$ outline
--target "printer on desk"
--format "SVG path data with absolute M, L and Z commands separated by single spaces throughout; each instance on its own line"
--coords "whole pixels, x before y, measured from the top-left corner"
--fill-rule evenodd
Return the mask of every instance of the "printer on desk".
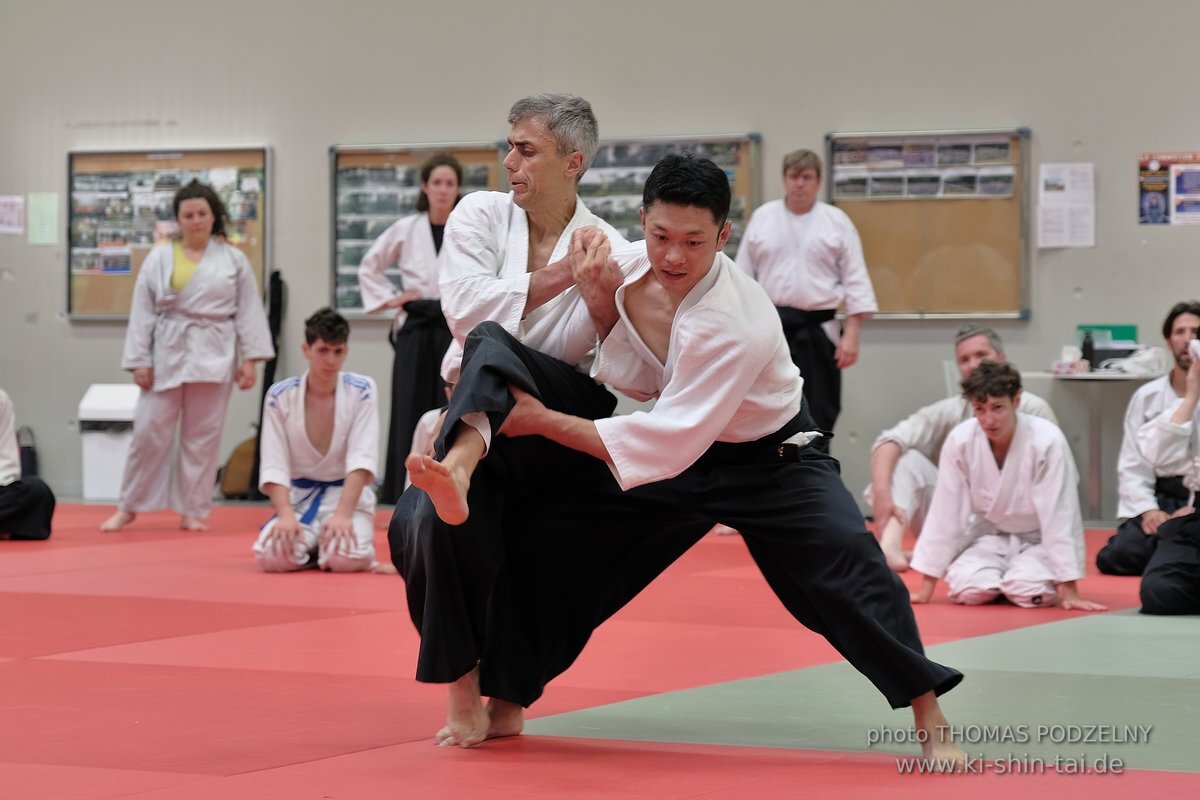
M 1081 324 L 1076 327 L 1081 341 L 1090 337 L 1090 346 L 1093 356 L 1090 360 L 1092 371 L 1120 371 L 1140 375 L 1161 374 L 1169 368 L 1169 364 L 1164 363 L 1165 351 L 1156 347 L 1148 348 L 1138 343 L 1136 325 L 1105 325 Z

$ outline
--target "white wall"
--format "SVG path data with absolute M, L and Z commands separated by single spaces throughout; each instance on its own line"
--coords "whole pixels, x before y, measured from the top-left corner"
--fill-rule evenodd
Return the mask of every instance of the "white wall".
M 351 0 L 336 2 L 113 0 L 103 3 L 0 1 L 0 194 L 58 191 L 65 216 L 66 153 L 75 150 L 267 144 L 274 150 L 274 256 L 290 287 L 281 373 L 299 369 L 300 325 L 307 312 L 329 301 L 329 146 L 336 144 L 503 139 L 507 107 L 520 95 L 547 90 L 573 91 L 592 100 L 605 137 L 759 131 L 763 135 L 764 200 L 781 196 L 776 166 L 785 152 L 801 145 L 819 149 L 828 131 L 1030 127 L 1032 161 L 1089 161 L 1097 164 L 1097 247 L 1033 253 L 1031 321 L 997 323 L 1012 359 L 1027 369 L 1044 369 L 1079 322 L 1136 322 L 1143 340 L 1155 342 L 1164 311 L 1180 297 L 1200 295 L 1194 256 L 1200 231 L 1183 228 L 1146 229 L 1136 226 L 1136 154 L 1145 149 L 1200 149 L 1197 84 L 1172 48 L 1200 25 L 1200 4 L 1183 0 L 1103 9 L 1083 0 L 762 2 L 612 0 L 603 4 L 517 0 L 499 5 Z M 116 324 L 66 321 L 65 246 L 31 247 L 17 237 L 0 237 L 0 381 L 37 434 L 44 475 L 63 497 L 79 496 L 80 474 L 76 405 L 88 383 L 126 380 L 118 367 L 123 328 Z M 866 482 L 867 446 L 879 429 L 943 392 L 941 365 L 957 322 L 873 322 L 865 328 L 861 361 L 846 374 L 843 415 L 834 447 L 852 488 Z M 350 366 L 387 383 L 391 362 L 382 322 L 356 322 Z M 1033 387 L 1054 403 L 1082 457 L 1083 397 L 1075 387 Z M 227 427 L 224 452 L 249 433 L 257 392 L 235 398 Z M 1105 396 L 1115 421 L 1128 394 L 1119 388 Z

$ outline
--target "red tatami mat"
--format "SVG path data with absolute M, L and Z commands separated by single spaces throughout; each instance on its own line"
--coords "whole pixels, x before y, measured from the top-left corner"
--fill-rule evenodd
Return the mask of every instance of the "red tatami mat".
M 878 797 L 882 790 L 932 798 L 1048 792 L 1059 797 L 1103 797 L 1155 792 L 1178 797 L 1198 776 L 1146 771 L 1115 777 L 900 777 L 892 757 L 847 753 L 533 737 L 492 742 L 472 751 L 431 747 L 431 736 L 444 719 L 444 689 L 411 680 L 418 641 L 406 611 L 401 579 L 381 575 L 261 574 L 248 549 L 268 510 L 260 505 L 215 508 L 212 533 L 184 533 L 172 514 L 145 514 L 122 534 L 98 534 L 96 527 L 112 508 L 63 504 L 57 514 L 55 536 L 43 543 L 0 542 L 0 800 L 274 798 L 706 798 Z M 594 636 L 580 661 L 553 683 L 529 716 L 560 713 L 663 692 L 837 661 L 833 648 L 791 619 L 760 578 L 739 537 L 708 536 Z M 967 609 L 943 601 L 916 609 L 927 644 L 1067 619 L 1069 612 L 996 606 Z M 1122 609 L 1136 606 L 1136 580 L 1089 576 L 1083 594 Z M 386 512 L 380 512 L 377 543 L 386 561 Z M 1091 532 L 1088 552 L 1093 553 L 1108 533 Z

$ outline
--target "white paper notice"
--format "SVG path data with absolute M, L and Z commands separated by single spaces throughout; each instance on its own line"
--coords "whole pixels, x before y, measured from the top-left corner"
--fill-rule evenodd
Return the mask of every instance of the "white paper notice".
M 21 235 L 25 233 L 25 202 L 23 194 L 15 196 L 0 196 L 0 234 Z
M 1042 248 L 1063 247 L 1095 247 L 1095 204 L 1094 165 L 1090 163 L 1040 164 L 1039 179 L 1038 229 L 1038 246 Z

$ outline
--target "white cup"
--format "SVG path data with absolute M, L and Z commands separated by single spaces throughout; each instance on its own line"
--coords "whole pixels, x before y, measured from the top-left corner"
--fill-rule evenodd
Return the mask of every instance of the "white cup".
M 1194 339 L 1189 343 L 1189 350 L 1190 356 L 1194 359 L 1200 359 L 1200 338 Z

